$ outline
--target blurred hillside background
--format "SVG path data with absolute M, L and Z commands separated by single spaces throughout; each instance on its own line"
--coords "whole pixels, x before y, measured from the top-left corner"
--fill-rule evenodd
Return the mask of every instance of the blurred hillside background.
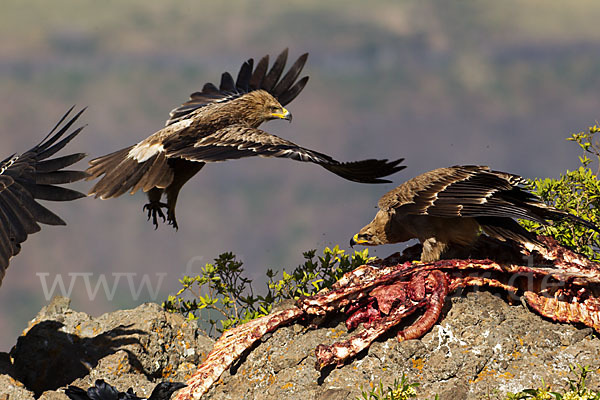
M 70 274 L 91 272 L 92 290 L 103 273 L 111 287 L 117 274 L 128 274 L 137 288 L 145 275 L 155 287 L 161 274 L 166 274 L 156 301 L 177 290 L 181 274 L 194 272 L 225 250 L 239 255 L 253 279 L 260 281 L 266 268 L 291 269 L 301 263 L 304 250 L 339 244 L 346 249 L 351 235 L 373 218 L 377 198 L 403 181 L 429 169 L 463 163 L 485 164 L 528 177 L 557 177 L 562 170 L 577 168 L 578 147 L 564 140 L 572 132 L 582 130 L 600 118 L 600 1 L 565 2 L 556 0 L 447 2 L 443 1 L 258 1 L 205 2 L 185 0 L 175 2 L 64 0 L 4 0 L 0 17 L 0 96 L 1 157 L 25 150 L 40 141 L 70 105 L 89 106 L 81 121 L 89 125 L 65 151 L 86 151 L 92 158 L 133 144 L 162 127 L 169 111 L 208 81 L 218 82 L 224 70 L 236 73 L 243 60 L 276 54 L 289 46 L 291 62 L 303 52 L 311 53 L 305 71 L 311 78 L 304 92 L 288 107 L 295 117 L 292 124 L 277 120 L 262 126 L 268 131 L 343 160 L 405 157 L 407 169 L 393 176 L 394 185 L 365 185 L 347 182 L 317 166 L 285 160 L 248 159 L 206 166 L 182 191 L 177 210 L 180 227 L 178 232 L 165 225 L 154 231 L 141 210 L 146 198 L 141 194 L 105 201 L 90 198 L 51 207 L 69 223 L 68 227 L 45 228 L 24 243 L 22 253 L 13 259 L 0 290 L 0 351 L 8 351 L 22 329 L 46 301 L 39 274 L 46 274 L 49 285 L 59 273 L 69 287 Z M 73 308 L 95 314 L 135 305 L 153 298 L 146 289 L 136 298 L 123 277 L 111 298 L 102 289 L 90 300 L 83 279 L 72 282 Z M 371 251 L 381 257 L 398 250 L 400 246 L 387 246 Z M 87 192 L 89 181 L 74 186 Z

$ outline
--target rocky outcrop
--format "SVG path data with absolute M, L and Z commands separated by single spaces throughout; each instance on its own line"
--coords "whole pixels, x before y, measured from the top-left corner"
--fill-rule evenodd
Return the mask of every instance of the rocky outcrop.
M 421 339 L 399 343 L 393 335 L 375 343 L 357 358 L 342 367 L 319 372 L 314 368 L 315 358 L 314 349 L 321 343 L 329 344 L 349 336 L 341 321 L 332 321 L 324 327 L 312 331 L 300 323 L 284 327 L 267 336 L 247 354 L 234 364 L 206 394 L 204 399 L 355 399 L 360 396 L 360 386 L 369 387 L 382 381 L 385 387 L 405 374 L 409 381 L 420 383 L 419 398 L 428 399 L 439 393 L 440 399 L 476 399 L 488 396 L 501 398 L 504 393 L 541 385 L 542 380 L 556 389 L 562 388 L 569 376 L 569 365 L 590 365 L 596 370 L 588 378 L 588 387 L 600 390 L 600 337 L 589 328 L 554 323 L 533 313 L 520 304 L 510 305 L 502 298 L 487 292 L 473 292 L 449 302 L 439 323 Z M 9 355 L 0 353 L 0 399 L 66 399 L 62 389 L 70 383 L 86 388 L 100 377 L 122 390 L 132 387 L 140 396 L 147 396 L 158 381 L 167 380 L 185 381 L 212 347 L 212 340 L 198 333 L 195 324 L 177 315 L 165 313 L 157 304 L 144 304 L 132 310 L 117 311 L 94 318 L 69 308 L 68 299 L 56 298 L 36 316 Z
M 68 299 L 58 296 L 33 319 L 10 353 L 11 362 L 4 353 L 5 362 L 0 362 L 0 384 L 0 399 L 5 391 L 11 399 L 27 399 L 35 397 L 68 399 L 60 389 L 72 383 L 81 387 L 91 386 L 96 379 L 102 378 L 123 391 L 130 387 L 140 396 L 149 395 L 156 382 L 166 380 L 185 381 L 212 346 L 212 340 L 205 336 L 197 335 L 196 323 L 187 321 L 181 316 L 164 312 L 159 305 L 151 303 L 144 304 L 134 309 L 117 311 L 94 318 L 84 313 L 70 309 Z
M 394 336 L 375 343 L 356 359 L 342 367 L 319 372 L 314 369 L 315 360 L 314 349 L 319 344 L 343 340 L 349 336 L 342 322 L 317 330 L 307 330 L 299 324 L 280 329 L 253 350 L 230 371 L 224 373 L 219 384 L 214 386 L 204 398 L 213 400 L 230 399 L 355 399 L 360 396 L 360 386 L 369 387 L 382 381 L 385 387 L 404 374 L 410 382 L 419 382 L 419 398 L 430 399 L 438 394 L 440 399 L 480 399 L 492 394 L 502 395 L 506 392 L 541 386 L 542 380 L 557 389 L 565 385 L 571 364 L 591 365 L 597 372 L 590 378 L 589 387 L 600 388 L 600 338 L 589 328 L 579 328 L 565 324 L 557 324 L 543 319 L 520 305 L 512 306 L 487 291 L 454 298 L 440 322 L 422 338 L 399 343 Z

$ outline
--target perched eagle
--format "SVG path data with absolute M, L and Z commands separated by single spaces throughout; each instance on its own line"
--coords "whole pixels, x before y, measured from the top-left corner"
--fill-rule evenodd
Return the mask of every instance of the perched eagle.
M 177 228 L 175 208 L 180 188 L 207 163 L 254 156 L 290 158 L 299 161 L 315 163 L 348 180 L 364 183 L 377 183 L 390 182 L 379 178 L 395 173 L 405 167 L 399 165 L 403 159 L 393 161 L 373 159 L 342 163 L 325 154 L 302 147 L 257 128 L 264 122 L 275 119 L 291 120 L 292 116 L 284 107 L 300 93 L 309 77 L 298 78 L 309 54 L 301 55 L 282 78 L 287 58 L 287 48 L 277 58 L 272 67 L 268 69 L 269 59 L 266 55 L 254 66 L 253 58 L 242 64 L 235 81 L 229 73 L 223 73 L 219 87 L 209 83 L 205 84 L 201 91 L 192 94 L 190 100 L 172 111 L 165 127 L 137 144 L 107 155 L 92 160 L 87 171 L 92 179 L 102 177 L 88 194 L 105 199 L 119 196 L 128 191 L 132 194 L 141 189 L 148 194 L 149 203 L 144 206 L 157 228 L 157 216 L 165 219 L 162 207 L 167 209 L 167 222 Z M 160 201 L 164 193 L 167 200 L 166 204 Z
M 85 390 L 72 385 L 65 390 L 65 394 L 72 400 L 142 400 L 143 398 L 138 397 L 131 388 L 126 392 L 120 392 L 114 387 L 101 379 L 95 380 L 95 385 Z M 186 386 L 185 384 L 178 382 L 169 382 L 165 381 L 156 385 L 148 400 L 169 400 L 174 392 Z
M 406 182 L 382 196 L 378 203 L 379 210 L 372 222 L 361 229 L 350 241 L 350 245 L 359 244 L 371 246 L 402 242 L 417 238 L 423 245 L 421 262 L 432 262 L 444 258 L 450 258 L 466 254 L 482 233 L 501 241 L 514 241 L 531 248 L 542 245 L 533 236 L 516 222 L 515 218 L 532 220 L 547 225 L 549 220 L 568 220 L 600 232 L 599 228 L 587 221 L 544 204 L 539 198 L 522 187 L 525 182 L 520 176 L 492 170 L 485 166 L 455 166 L 429 171 Z
M 37 232 L 41 229 L 38 223 L 53 225 L 65 225 L 64 221 L 55 214 L 37 202 L 37 200 L 68 201 L 84 197 L 85 194 L 55 185 L 75 182 L 87 176 L 83 171 L 62 170 L 84 158 L 86 154 L 80 153 L 49 159 L 71 141 L 84 127 L 79 127 L 63 138 L 63 137 L 84 111 L 78 113 L 67 122 L 63 123 L 74 108 L 71 107 L 41 143 L 21 155 L 14 154 L 0 162 L 0 285 L 8 267 L 10 258 L 18 254 L 21 248 L 20 244 L 25 241 L 28 235 Z

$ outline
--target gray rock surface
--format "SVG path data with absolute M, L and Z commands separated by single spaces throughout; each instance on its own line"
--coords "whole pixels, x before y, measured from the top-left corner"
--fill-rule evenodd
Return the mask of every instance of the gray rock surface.
M 347 338 L 349 334 L 341 322 L 333 322 L 313 331 L 300 324 L 284 327 L 268 335 L 225 374 L 203 398 L 212 400 L 231 399 L 311 399 L 320 400 L 355 399 L 360 396 L 360 387 L 381 382 L 386 386 L 405 374 L 409 381 L 420 383 L 419 399 L 431 399 L 437 393 L 441 399 L 503 399 L 505 392 L 540 386 L 542 380 L 556 389 L 563 388 L 569 375 L 569 366 L 576 363 L 593 367 L 595 372 L 589 375 L 588 387 L 600 391 L 600 337 L 590 329 L 555 323 L 544 319 L 520 305 L 510 305 L 503 299 L 486 292 L 477 292 L 450 299 L 440 322 L 421 339 L 399 343 L 393 335 L 375 343 L 363 354 L 343 367 L 320 372 L 315 370 L 314 348 L 321 343 L 329 344 Z M 64 387 L 71 383 L 81 387 L 90 387 L 96 379 L 102 378 L 123 392 L 131 386 L 140 397 L 148 396 L 157 382 L 164 380 L 184 381 L 212 347 L 212 340 L 198 333 L 195 325 L 176 315 L 165 313 L 157 304 L 144 304 L 132 310 L 117 311 L 94 318 L 71 309 L 68 299 L 56 298 L 36 316 L 9 355 L 0 353 L 0 400 L 26 399 L 65 400 Z
M 4 394 L 10 399 L 27 399 L 40 396 L 45 399 L 67 399 L 62 390 L 54 391 L 69 384 L 87 388 L 97 379 L 102 378 L 123 392 L 131 386 L 139 396 L 148 396 L 156 383 L 164 380 L 185 381 L 212 347 L 213 340 L 196 334 L 196 324 L 185 320 L 182 316 L 164 312 L 159 305 L 151 303 L 144 304 L 134 309 L 117 311 L 93 318 L 86 314 L 72 310 L 69 306 L 69 299 L 56 296 L 31 322 L 9 354 L 12 361 L 0 362 L 0 400 Z M 5 389 L 4 381 L 13 382 Z M 9 355 L 4 354 L 5 361 Z
M 320 372 L 314 369 L 315 362 L 314 349 L 320 342 L 329 344 L 350 337 L 342 323 L 315 330 L 307 330 L 300 325 L 295 325 L 278 330 L 249 353 L 247 357 L 222 376 L 222 382 L 212 388 L 204 398 L 212 400 L 239 399 L 355 399 L 361 396 L 360 386 L 369 387 L 382 381 L 385 388 L 405 374 L 409 382 L 419 382 L 419 399 L 432 399 L 437 393 L 440 399 L 504 399 L 504 393 L 541 386 L 542 379 L 556 389 L 562 389 L 570 376 L 570 364 L 591 365 L 596 371 L 589 376 L 588 387 L 600 390 L 600 337 L 589 328 L 580 328 L 565 324 L 558 324 L 544 319 L 520 305 L 508 305 L 506 301 L 487 292 L 479 292 L 452 299 L 441 321 L 421 339 L 399 343 L 394 336 L 375 343 L 357 359 L 343 367 Z

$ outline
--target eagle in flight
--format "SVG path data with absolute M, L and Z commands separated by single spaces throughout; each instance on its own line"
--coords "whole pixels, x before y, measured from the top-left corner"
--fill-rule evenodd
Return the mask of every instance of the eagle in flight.
M 92 160 L 87 171 L 90 175 L 89 179 L 101 178 L 88 193 L 102 199 L 117 197 L 128 191 L 132 194 L 140 189 L 147 193 L 149 202 L 144 206 L 156 229 L 158 225 L 157 217 L 165 218 L 162 208 L 166 208 L 166 220 L 177 230 L 175 208 L 180 188 L 207 163 L 256 156 L 290 158 L 298 161 L 315 163 L 348 180 L 363 183 L 385 183 L 390 181 L 380 179 L 404 168 L 400 164 L 403 159 L 393 161 L 372 159 L 350 162 L 340 162 L 325 154 L 299 146 L 289 141 L 268 133 L 257 128 L 264 122 L 275 119 L 292 120 L 292 114 L 284 107 L 302 91 L 308 80 L 307 76 L 298 79 L 309 54 L 301 55 L 283 76 L 288 53 L 286 48 L 269 69 L 269 59 L 266 55 L 255 66 L 252 58 L 243 63 L 235 80 L 228 72 L 223 73 L 219 87 L 211 83 L 205 84 L 201 91 L 193 93 L 188 101 L 171 111 L 165 127 L 135 145 Z M 160 201 L 166 194 L 166 203 Z
M 595 225 L 576 216 L 547 205 L 540 199 L 521 186 L 527 182 L 518 175 L 491 170 L 485 166 L 455 166 L 429 171 L 406 182 L 382 196 L 378 203 L 379 210 L 373 220 L 354 235 L 350 242 L 351 246 L 358 244 L 370 246 L 403 242 L 417 238 L 423 246 L 421 257 L 421 262 L 433 262 L 443 258 L 452 258 L 467 254 L 482 233 L 501 241 L 514 241 L 531 249 L 541 245 L 534 235 L 519 225 L 515 219 L 527 219 L 546 225 L 551 221 L 568 220 L 599 232 Z
M 77 153 L 60 157 L 50 158 L 68 144 L 84 127 L 80 127 L 65 135 L 85 110 L 82 110 L 64 124 L 74 107 L 71 107 L 42 142 L 21 155 L 13 154 L 0 162 L 0 285 L 8 267 L 10 258 L 18 254 L 27 236 L 40 230 L 39 223 L 50 225 L 65 225 L 64 220 L 40 204 L 37 200 L 64 201 L 71 201 L 85 196 L 85 194 L 56 185 L 74 182 L 84 178 L 88 175 L 82 171 L 62 170 L 85 157 L 85 153 Z

